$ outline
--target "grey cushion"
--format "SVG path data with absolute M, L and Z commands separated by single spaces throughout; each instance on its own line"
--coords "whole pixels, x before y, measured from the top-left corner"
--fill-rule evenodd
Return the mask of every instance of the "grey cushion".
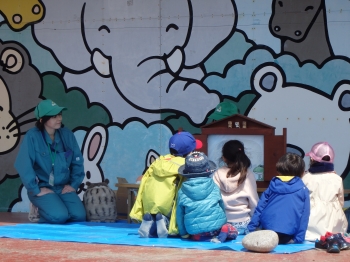
M 266 253 L 272 251 L 278 244 L 279 240 L 278 236 L 274 231 L 268 230 L 260 230 L 258 231 L 252 232 L 245 236 L 242 241 L 242 245 L 248 250 L 257 252 L 261 252 Z

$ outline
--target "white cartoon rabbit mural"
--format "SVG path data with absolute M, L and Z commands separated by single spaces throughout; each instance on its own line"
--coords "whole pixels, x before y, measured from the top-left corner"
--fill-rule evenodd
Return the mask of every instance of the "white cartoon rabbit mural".
M 111 181 L 116 181 L 117 176 L 124 177 L 130 180 L 127 173 L 121 173 L 116 171 L 111 174 L 106 174 L 108 177 L 106 177 L 104 173 L 100 164 L 103 159 L 105 164 L 109 165 L 113 164 L 109 161 L 115 162 L 122 161 L 133 161 L 133 159 L 125 155 L 125 160 L 121 159 L 116 159 L 115 155 L 111 155 L 117 148 L 111 151 L 106 152 L 106 147 L 108 143 L 114 144 L 115 143 L 121 143 L 116 137 L 111 141 L 109 138 L 109 133 L 107 128 L 101 125 L 96 125 L 89 130 L 84 137 L 81 149 L 84 159 L 84 163 L 85 177 L 77 191 L 81 200 L 84 193 L 87 189 L 86 182 L 94 183 L 98 183 L 102 182 L 107 178 Z M 149 149 L 146 155 L 144 165 L 144 171 L 140 170 L 140 175 L 142 175 L 147 169 L 154 160 L 159 157 L 159 153 L 158 153 L 153 149 Z M 114 188 L 114 184 L 112 182 L 109 187 Z M 133 183 L 137 181 L 135 181 L 128 181 Z M 136 166 L 133 167 L 136 169 Z
M 91 183 L 98 183 L 104 181 L 103 171 L 99 165 L 103 157 L 106 147 L 106 143 L 108 140 L 108 131 L 102 126 L 98 125 L 94 127 L 86 134 L 81 150 L 83 154 L 84 162 L 84 166 L 85 176 L 83 181 L 79 187 L 77 192 L 82 200 L 83 195 L 87 188 L 86 182 L 88 181 Z

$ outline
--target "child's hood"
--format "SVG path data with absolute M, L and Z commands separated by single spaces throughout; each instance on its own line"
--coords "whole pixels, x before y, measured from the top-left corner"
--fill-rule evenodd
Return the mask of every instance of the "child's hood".
M 182 184 L 181 189 L 184 194 L 188 197 L 193 200 L 201 200 L 207 198 L 211 193 L 216 185 L 213 180 L 209 177 L 201 177 L 197 178 L 193 178 L 189 179 Z
M 283 182 L 280 178 L 276 177 L 274 177 L 271 181 L 269 187 L 273 192 L 285 194 L 283 193 L 292 193 L 302 189 L 306 186 L 305 185 L 299 177 L 295 177 L 290 180 L 286 182 Z
M 217 170 L 215 175 L 216 181 L 217 182 L 220 189 L 226 193 L 231 193 L 236 190 L 238 186 L 238 182 L 240 175 L 240 173 L 233 177 L 226 178 L 227 174 L 227 172 L 230 170 L 226 167 L 224 167 Z
M 180 166 L 181 166 L 185 163 L 185 159 L 182 157 L 176 157 L 169 154 L 168 155 L 162 156 L 154 162 L 151 166 L 153 169 L 153 174 L 154 176 L 163 177 L 170 177 L 175 175 L 178 174 L 178 170 Z

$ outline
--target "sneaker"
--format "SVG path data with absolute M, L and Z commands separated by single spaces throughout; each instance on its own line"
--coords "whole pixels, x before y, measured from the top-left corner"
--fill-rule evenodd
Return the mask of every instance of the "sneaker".
M 31 202 L 30 204 L 30 211 L 28 217 L 28 218 L 30 222 L 37 223 L 39 221 L 40 217 L 38 210 L 38 207 L 34 206 Z
M 327 252 L 330 253 L 339 253 L 340 251 L 339 242 L 338 244 L 338 239 L 333 235 L 331 236 L 329 236 L 326 240 L 326 241 L 328 245 Z
M 327 231 L 325 234 L 325 238 L 327 238 L 333 235 L 333 233 Z
M 319 240 L 317 239 L 315 243 L 315 248 L 320 249 L 328 249 L 328 243 L 325 241 L 321 239 Z
M 343 237 L 341 233 L 336 233 L 338 234 L 334 234 L 334 237 L 337 239 L 340 250 L 343 250 L 350 249 L 350 243 L 347 242 Z

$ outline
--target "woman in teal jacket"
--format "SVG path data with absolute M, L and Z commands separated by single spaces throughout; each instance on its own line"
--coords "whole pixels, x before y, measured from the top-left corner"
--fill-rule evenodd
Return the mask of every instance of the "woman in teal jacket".
M 51 100 L 44 100 L 39 103 L 35 109 L 35 115 L 37 119 L 36 126 L 28 131 L 24 138 L 15 162 L 15 166 L 26 189 L 29 199 L 34 206 L 38 208 L 39 218 L 33 220 L 33 222 L 46 223 L 63 223 L 67 221 L 86 221 L 86 215 L 84 207 L 76 192 L 84 177 L 83 157 L 73 133 L 66 128 L 62 127 L 62 111 L 67 108 L 60 107 Z

